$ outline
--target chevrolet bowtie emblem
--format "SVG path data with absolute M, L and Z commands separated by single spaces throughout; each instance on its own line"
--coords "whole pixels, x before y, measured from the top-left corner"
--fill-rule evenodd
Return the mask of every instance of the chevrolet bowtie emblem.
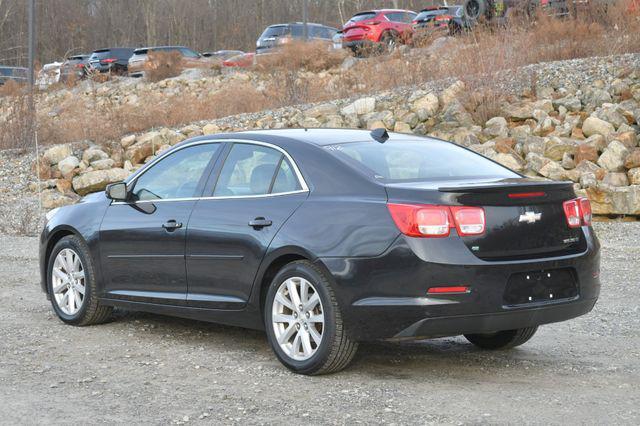
M 525 222 L 531 224 L 541 219 L 541 213 L 537 213 L 529 211 L 527 211 L 527 212 L 519 216 L 519 222 Z

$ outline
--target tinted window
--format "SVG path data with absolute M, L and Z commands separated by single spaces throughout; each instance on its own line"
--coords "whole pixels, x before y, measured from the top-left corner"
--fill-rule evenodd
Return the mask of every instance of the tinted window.
M 150 200 L 184 198 L 196 197 L 200 195 L 197 191 L 198 184 L 207 166 L 217 151 L 219 144 L 203 144 L 182 149 L 167 156 L 152 166 L 137 179 L 132 194 L 134 200 Z
M 333 37 L 336 31 L 326 27 L 317 26 L 308 27 L 310 28 L 310 36 L 315 38 L 330 39 Z
M 404 22 L 404 13 L 398 12 L 394 12 L 390 13 L 386 13 L 385 15 L 389 21 L 396 22 Z
M 436 16 L 445 14 L 446 10 L 438 9 L 436 10 L 422 11 L 417 15 L 416 20 L 421 21 L 427 20 L 431 20 Z
M 331 145 L 324 147 L 348 163 L 371 173 L 378 179 L 389 181 L 405 181 L 439 179 L 455 177 L 517 177 L 520 176 L 499 165 L 479 155 L 448 142 L 436 141 L 408 141 L 404 142 L 389 142 L 382 144 L 374 142 L 362 142 Z
M 190 49 L 186 48 L 180 48 L 180 52 L 181 52 L 183 56 L 191 58 L 198 58 L 200 55 L 194 51 Z
M 373 12 L 366 12 L 358 14 L 357 14 L 352 17 L 348 22 L 351 23 L 359 22 L 372 19 L 376 17 L 377 13 Z
M 261 38 L 278 37 L 287 34 L 289 31 L 288 26 L 284 25 L 279 25 L 281 26 L 272 26 L 267 28 L 260 37 Z
M 278 192 L 287 192 L 298 189 L 298 182 L 292 172 L 290 165 L 285 161 L 282 153 L 274 149 L 258 145 L 244 144 L 235 144 L 226 159 L 214 191 L 214 196 L 236 196 L 263 195 Z

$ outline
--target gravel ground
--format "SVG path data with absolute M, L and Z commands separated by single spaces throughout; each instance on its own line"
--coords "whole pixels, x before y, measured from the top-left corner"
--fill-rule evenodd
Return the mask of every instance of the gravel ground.
M 64 325 L 54 316 L 37 283 L 37 239 L 0 235 L 0 424 L 82 423 L 241 423 L 245 424 L 282 423 L 342 424 L 351 423 L 427 424 L 486 424 L 523 423 L 546 424 L 638 424 L 640 420 L 640 294 L 637 287 L 640 282 L 640 223 L 597 223 L 597 230 L 603 244 L 602 297 L 591 314 L 572 321 L 542 327 L 530 343 L 509 352 L 482 352 L 459 338 L 445 338 L 408 345 L 386 344 L 365 344 L 351 366 L 342 373 L 321 377 L 300 377 L 286 371 L 273 356 L 262 333 L 218 325 L 140 313 L 118 313 L 112 322 L 99 326 L 79 328 Z

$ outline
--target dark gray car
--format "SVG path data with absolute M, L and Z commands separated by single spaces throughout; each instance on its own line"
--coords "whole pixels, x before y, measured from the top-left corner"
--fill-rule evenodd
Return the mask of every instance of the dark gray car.
M 28 81 L 28 69 L 20 67 L 14 67 L 0 66 L 0 85 L 4 85 L 7 81 L 11 80 L 24 83 Z

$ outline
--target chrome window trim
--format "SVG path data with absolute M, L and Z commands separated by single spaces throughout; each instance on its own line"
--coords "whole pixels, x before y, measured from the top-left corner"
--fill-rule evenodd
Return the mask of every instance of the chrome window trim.
M 302 189 L 294 191 L 283 192 L 267 194 L 251 195 L 217 196 L 211 196 L 146 200 L 142 200 L 130 202 L 124 201 L 113 201 L 111 205 L 135 204 L 180 201 L 214 200 L 221 199 L 241 199 L 264 198 L 303 193 L 309 192 L 309 188 L 296 163 L 287 151 L 280 147 L 270 143 L 245 139 L 209 139 L 188 143 L 174 150 L 169 150 L 142 167 L 135 172 L 125 180 L 127 186 L 134 184 L 140 176 L 150 169 L 157 163 L 166 157 L 185 148 L 204 144 L 221 143 L 236 143 L 262 146 L 274 149 L 282 153 L 289 162 L 293 169 L 299 184 Z

